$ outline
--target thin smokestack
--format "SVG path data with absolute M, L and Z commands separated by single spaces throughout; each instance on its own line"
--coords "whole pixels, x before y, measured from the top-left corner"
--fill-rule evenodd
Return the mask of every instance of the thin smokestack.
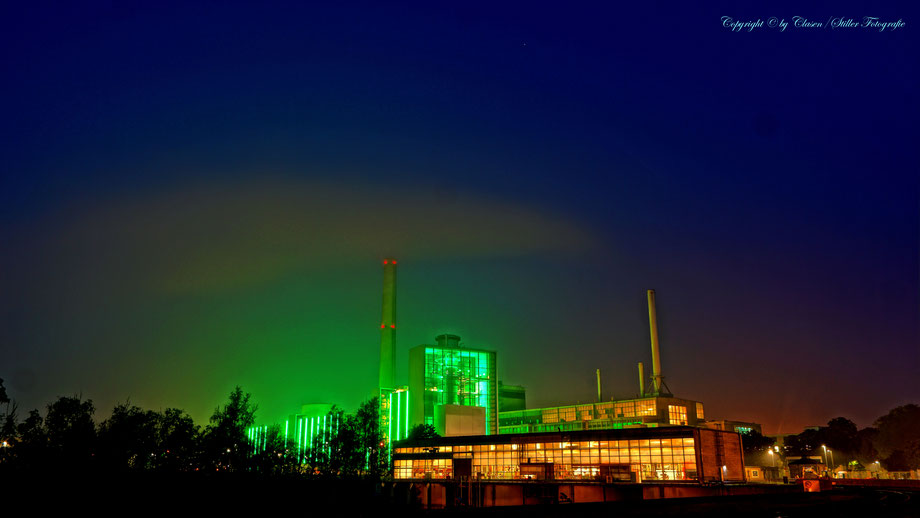
M 650 289 L 647 292 L 650 333 L 651 341 L 653 375 L 652 375 L 654 395 L 660 394 L 661 384 L 661 370 L 657 319 L 655 301 L 655 291 Z
M 384 273 L 381 327 L 379 389 L 396 389 L 396 383 L 396 273 L 397 261 L 391 257 L 383 260 Z
M 640 388 L 639 395 L 644 397 L 645 393 L 645 385 L 644 370 L 644 366 L 642 362 L 638 362 L 639 387 Z
M 603 402 L 602 396 L 601 379 L 601 373 L 600 369 L 596 369 L 597 385 L 597 399 L 598 403 Z

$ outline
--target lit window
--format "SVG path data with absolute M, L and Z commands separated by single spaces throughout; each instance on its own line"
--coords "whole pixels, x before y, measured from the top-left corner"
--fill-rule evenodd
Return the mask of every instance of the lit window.
M 687 411 L 686 406 L 674 405 L 669 405 L 668 408 L 669 420 L 669 424 L 680 425 L 688 425 L 687 416 Z

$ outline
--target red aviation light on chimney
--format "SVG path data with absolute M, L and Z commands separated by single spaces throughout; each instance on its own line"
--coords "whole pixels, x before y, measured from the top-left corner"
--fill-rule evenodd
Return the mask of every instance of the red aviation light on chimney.
M 389 261 L 385 260 L 384 259 L 383 264 L 387 265 L 385 264 L 388 264 L 388 262 Z
M 398 263 L 396 262 L 398 261 L 394 260 L 393 259 L 392 264 L 396 265 Z
M 382 328 L 380 329 L 384 329 L 385 328 L 385 324 L 383 322 L 380 327 Z
M 396 325 L 395 327 L 395 324 L 391 324 L 390 327 L 394 329 L 395 329 Z

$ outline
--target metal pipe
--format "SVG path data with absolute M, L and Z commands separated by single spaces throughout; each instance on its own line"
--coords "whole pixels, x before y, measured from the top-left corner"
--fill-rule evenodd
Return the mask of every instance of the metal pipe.
M 650 289 L 647 293 L 650 333 L 652 354 L 652 358 L 653 376 L 652 375 L 654 394 L 659 394 L 661 386 L 661 370 L 659 346 L 657 319 L 655 301 L 655 291 Z
M 601 373 L 600 369 L 596 369 L 597 385 L 597 399 L 598 403 L 603 402 L 602 396 L 601 379 Z
M 645 395 L 645 385 L 644 370 L 644 366 L 642 362 L 638 362 L 639 387 L 640 389 L 639 393 L 640 397 Z
M 379 389 L 396 389 L 396 363 L 395 359 L 396 353 L 396 273 L 397 261 L 391 257 L 383 260 L 384 271 L 381 328 L 379 383 Z

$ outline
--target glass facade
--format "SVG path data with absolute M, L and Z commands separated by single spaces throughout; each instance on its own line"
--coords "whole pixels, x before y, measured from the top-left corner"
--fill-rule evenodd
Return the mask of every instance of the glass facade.
M 541 441 L 538 436 L 529 436 L 537 440 L 528 442 L 519 437 L 517 441 L 493 444 L 471 444 L 433 447 L 397 447 L 394 451 L 394 478 L 399 479 L 441 479 L 454 478 L 455 461 L 470 460 L 472 476 L 490 480 L 519 480 L 538 479 L 640 482 L 645 481 L 698 481 L 695 441 L 690 433 L 685 437 L 666 437 L 639 439 L 560 441 Z
M 457 348 L 444 348 L 427 346 L 424 350 L 423 424 L 434 425 L 434 407 L 439 404 L 445 404 L 486 407 L 486 434 L 496 434 L 497 398 L 496 357 L 494 352 Z

